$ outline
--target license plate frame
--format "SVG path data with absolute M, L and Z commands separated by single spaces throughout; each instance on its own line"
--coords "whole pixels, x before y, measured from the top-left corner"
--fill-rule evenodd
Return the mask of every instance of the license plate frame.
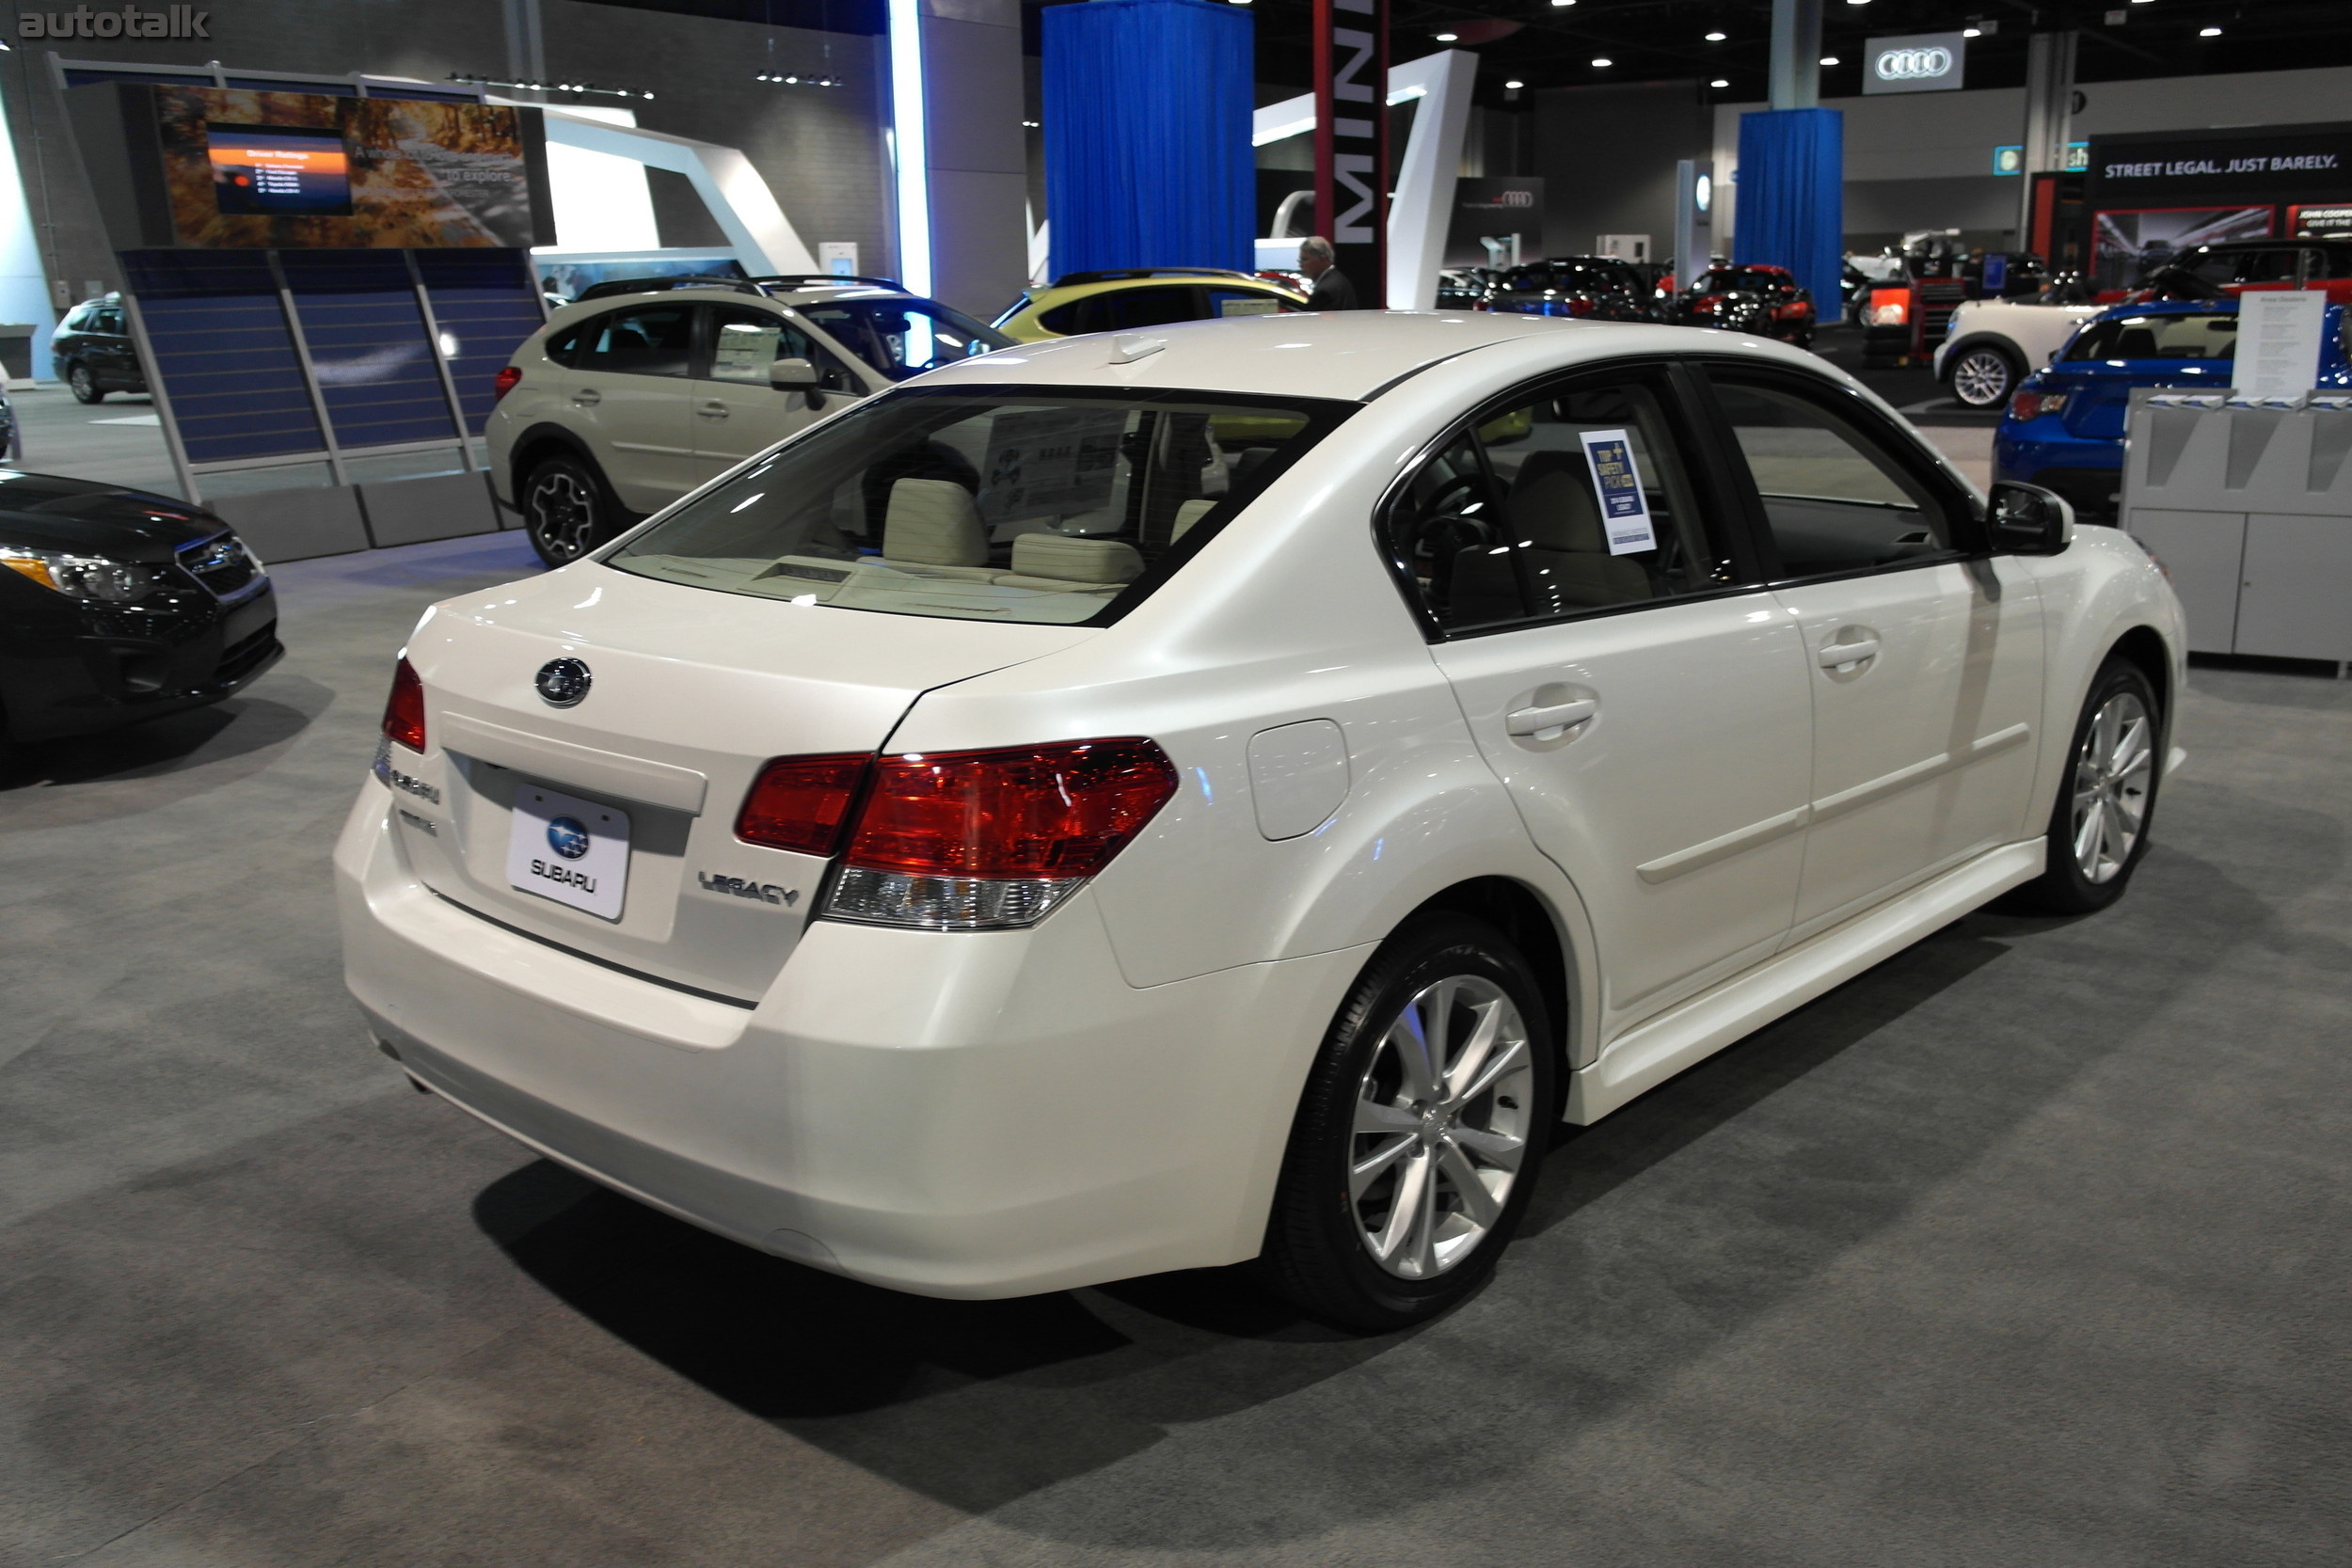
M 506 869 L 511 887 L 615 924 L 624 912 L 628 880 L 631 826 L 628 813 L 621 808 L 576 797 L 548 785 L 520 779 L 515 786 Z

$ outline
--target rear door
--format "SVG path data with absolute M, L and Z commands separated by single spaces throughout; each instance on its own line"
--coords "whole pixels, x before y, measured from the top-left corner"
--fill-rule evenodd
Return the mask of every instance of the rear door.
M 678 499 L 704 478 L 694 449 L 690 412 L 690 380 L 696 306 L 691 300 L 632 306 L 596 319 L 583 331 L 570 369 L 564 423 L 587 437 L 623 505 L 640 513 L 651 513 Z
M 2042 695 L 2043 633 L 2036 580 L 2010 557 L 1987 554 L 1971 498 L 1908 438 L 1858 398 L 1819 377 L 1756 366 L 1712 366 L 1708 374 L 1750 484 L 1748 503 L 1762 527 L 1775 598 L 1801 634 L 1812 714 L 1813 756 L 1803 873 L 1792 938 L 1800 940 L 1980 850 L 2026 836 Z
M 705 338 L 691 387 L 692 430 L 698 475 L 706 481 L 793 434 L 862 392 L 858 380 L 832 352 L 814 342 L 809 334 L 775 312 L 750 306 L 706 305 Z M 819 378 L 812 391 L 775 388 L 769 376 L 775 360 L 795 357 L 810 360 Z
M 1762 586 L 1721 484 L 1712 483 L 1666 367 L 1649 364 L 1538 384 L 1491 405 L 1423 464 L 1383 518 L 1390 549 L 1408 568 L 1436 636 L 1433 656 L 1453 685 L 1482 754 L 1508 787 L 1534 843 L 1574 880 L 1598 936 L 1609 1034 L 1771 954 L 1788 929 L 1799 879 L 1811 752 L 1807 678 L 1796 627 Z

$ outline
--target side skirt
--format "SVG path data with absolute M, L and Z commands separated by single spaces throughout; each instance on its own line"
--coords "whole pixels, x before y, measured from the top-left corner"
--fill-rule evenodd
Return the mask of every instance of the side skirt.
M 1696 996 L 1612 1041 L 1593 1064 L 1572 1073 L 1562 1117 L 1570 1123 L 1590 1124 L 1717 1051 L 1842 984 L 1953 920 L 2042 874 L 2044 867 L 2044 839 L 1999 847 L 1770 958 L 1761 964 Z

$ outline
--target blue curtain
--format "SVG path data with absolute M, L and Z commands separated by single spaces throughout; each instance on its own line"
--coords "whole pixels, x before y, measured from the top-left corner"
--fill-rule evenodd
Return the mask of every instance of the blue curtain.
M 1741 115 L 1734 236 L 1737 261 L 1787 266 L 1812 293 L 1820 320 L 1836 319 L 1842 271 L 1842 114 L 1835 109 L 1812 108 L 1749 113 Z
M 1255 210 L 1251 24 L 1248 9 L 1207 0 L 1092 0 L 1042 9 L 1042 101 L 1051 263 L 1053 273 L 1110 268 L 1189 265 L 1252 270 Z

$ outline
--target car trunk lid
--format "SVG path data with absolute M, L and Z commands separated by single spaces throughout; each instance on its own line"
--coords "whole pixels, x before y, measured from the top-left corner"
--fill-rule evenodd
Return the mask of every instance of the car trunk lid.
M 414 635 L 406 655 L 424 684 L 428 752 L 421 759 L 388 742 L 384 772 L 400 804 L 395 829 L 417 876 L 438 895 L 524 934 L 680 988 L 750 1004 L 763 993 L 799 937 L 827 863 L 820 858 L 739 841 L 734 822 L 760 765 L 775 756 L 876 752 L 921 692 L 1066 648 L 1099 634 L 1087 628 L 935 619 L 800 605 L 666 583 L 588 563 L 437 606 Z M 545 682 L 540 673 L 564 659 L 579 663 Z M 560 675 L 585 676 L 576 699 Z

